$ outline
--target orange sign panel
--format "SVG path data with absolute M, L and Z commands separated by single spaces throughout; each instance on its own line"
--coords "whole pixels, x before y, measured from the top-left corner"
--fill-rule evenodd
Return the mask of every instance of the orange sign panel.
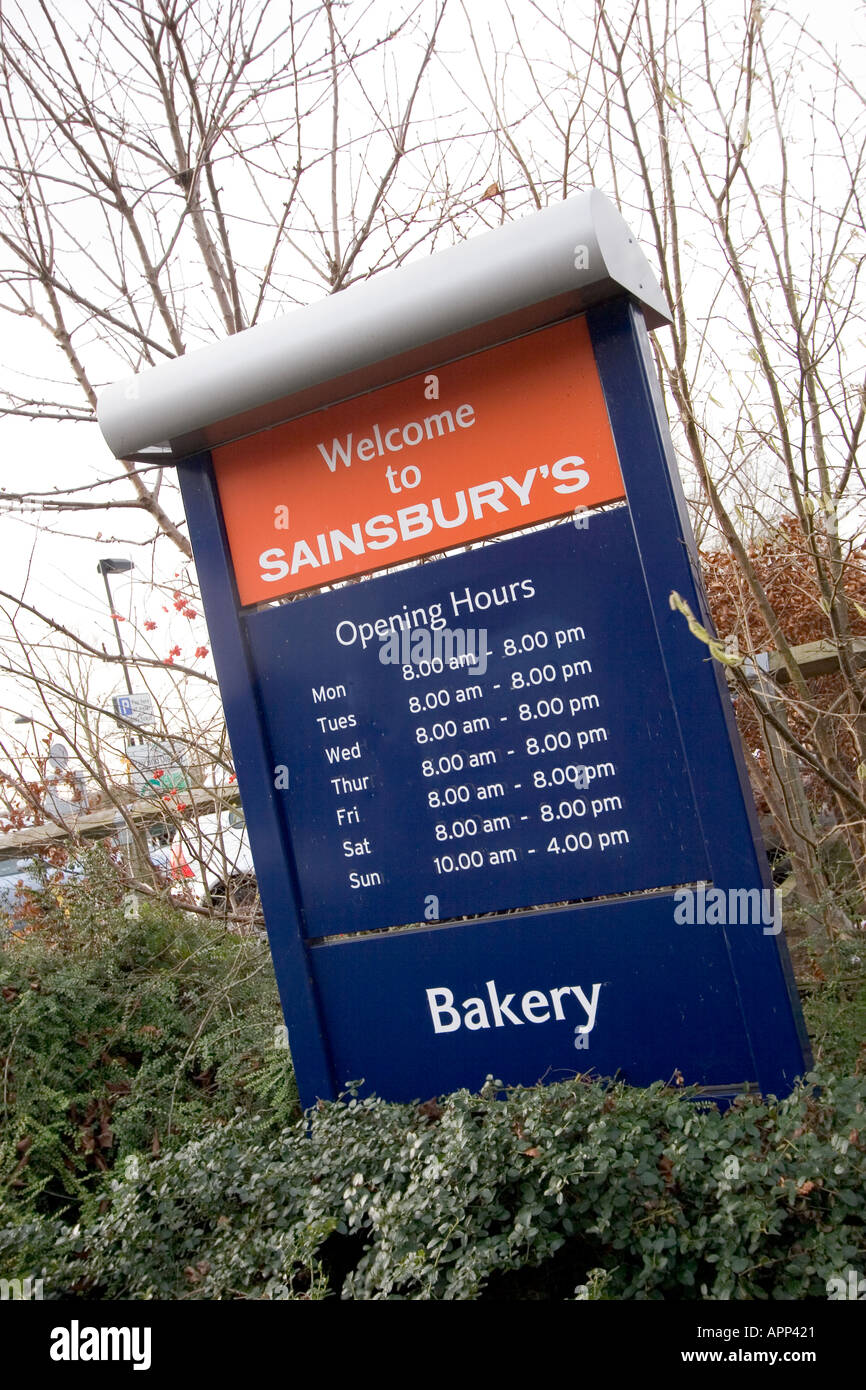
M 623 497 L 624 488 L 588 333 L 583 318 L 575 318 L 213 450 L 214 466 L 241 602 L 251 604 L 309 589 L 514 530 Z

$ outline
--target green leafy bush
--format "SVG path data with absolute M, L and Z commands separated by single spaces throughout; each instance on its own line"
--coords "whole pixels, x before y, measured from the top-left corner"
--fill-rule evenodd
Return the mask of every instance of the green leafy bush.
M 804 1012 L 816 1062 L 824 1070 L 853 1073 L 866 1070 L 866 937 L 861 941 L 855 936 L 854 940 L 840 942 L 831 952 L 800 952 Z
M 863 1180 L 866 1161 L 866 1078 L 839 1074 L 858 1055 L 861 996 L 857 961 L 845 959 L 845 998 L 828 979 L 810 1007 L 823 1011 L 823 1070 L 786 1101 L 743 1099 L 723 1115 L 661 1085 L 644 1091 L 583 1080 L 506 1092 L 492 1081 L 479 1096 L 464 1091 L 422 1106 L 353 1098 L 300 1116 L 288 1053 L 279 1045 L 282 1023 L 266 944 L 156 901 L 130 912 L 109 861 L 94 851 L 82 880 L 45 893 L 28 934 L 10 937 L 0 951 L 0 1195 L 0 1278 L 42 1278 L 46 1298 L 133 1299 L 768 1299 L 826 1298 L 827 1279 L 866 1268 Z
M 46 897 L 27 934 L 9 935 L 0 951 L 0 1192 L 9 1200 L 44 1213 L 79 1203 L 104 1172 L 129 1153 L 155 1154 L 200 1132 L 201 1124 L 269 1106 L 276 1127 L 300 1112 L 288 1053 L 274 1046 L 281 1018 L 268 948 L 259 938 L 234 936 L 218 923 L 179 912 L 169 903 L 142 901 L 132 913 L 112 865 L 101 850 L 88 854 L 81 879 Z
M 0 1232 L 0 1265 L 45 1281 L 46 1297 L 146 1298 L 545 1299 L 826 1299 L 826 1280 L 866 1261 L 862 1197 L 866 1150 L 866 1080 L 814 1078 L 785 1102 L 747 1100 L 720 1114 L 659 1086 L 643 1091 L 578 1081 L 503 1093 L 491 1082 L 479 1096 L 460 1091 L 436 1104 L 402 1106 L 371 1099 L 324 1105 L 275 1137 L 269 1121 L 242 1115 L 157 1160 L 132 1157 L 73 1231 L 46 1220 Z

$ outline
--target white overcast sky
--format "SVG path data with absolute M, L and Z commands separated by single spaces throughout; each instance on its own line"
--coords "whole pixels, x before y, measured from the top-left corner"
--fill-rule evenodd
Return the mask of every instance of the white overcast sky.
M 147 520 L 126 512 L 62 519 L 28 514 L 18 516 L 4 512 L 0 517 L 3 541 L 0 551 L 0 587 L 44 607 L 89 640 L 114 648 L 96 561 L 103 555 L 124 556 L 135 561 L 134 583 L 122 578 L 116 581 L 117 606 L 121 612 L 137 614 L 139 621 L 155 612 L 151 579 L 170 580 L 181 567 L 181 556 L 164 542 L 157 552 L 158 574 L 153 574 L 153 548 L 115 541 L 118 530 L 131 540 L 147 541 L 152 532 Z M 90 476 L 113 476 L 119 471 L 95 426 L 29 422 L 8 417 L 0 419 L 0 487 L 12 492 L 49 490 L 71 478 L 84 482 Z M 0 314 L 0 361 L 7 383 L 31 376 L 36 381 L 57 380 L 68 395 L 69 372 L 61 351 L 52 346 L 44 331 L 25 321 Z M 860 0 L 787 0 L 786 9 L 793 15 L 813 23 L 825 43 L 838 42 L 844 54 L 854 34 L 866 37 L 866 5 Z M 494 1 L 471 10 L 505 26 L 511 8 L 529 23 L 533 12 L 528 0 L 515 0 L 512 6 Z M 34 703 L 26 691 L 10 689 L 8 681 L 0 689 L 0 722 L 7 726 L 11 708 L 33 713 Z M 733 18 L 743 10 L 739 0 L 715 0 L 723 11 L 727 4 Z M 104 678 L 106 700 L 113 684 L 110 672 Z M 191 639 L 188 623 L 182 628 L 186 644 Z M 62 530 L 77 532 L 78 536 L 57 534 Z M 160 599 L 156 616 L 163 619 Z

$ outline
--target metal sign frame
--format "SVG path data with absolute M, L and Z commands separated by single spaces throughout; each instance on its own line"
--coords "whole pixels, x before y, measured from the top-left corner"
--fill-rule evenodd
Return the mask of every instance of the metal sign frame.
M 712 627 L 652 359 L 644 315 L 632 298 L 624 294 L 585 312 L 625 486 L 632 525 L 687 762 L 713 884 L 773 891 L 724 674 L 668 603 L 676 590 L 705 625 Z M 463 932 L 469 949 L 477 923 L 432 925 L 393 935 L 363 937 L 348 943 L 310 943 L 303 939 L 298 876 L 274 791 L 275 758 L 264 727 L 261 693 L 230 558 L 211 456 L 207 451 L 178 460 L 178 470 L 261 895 L 303 1104 L 336 1096 L 362 1072 L 347 1073 L 346 1039 L 334 1027 L 332 962 L 367 960 L 372 981 L 386 958 L 397 961 L 436 952 L 437 933 Z M 809 1066 L 810 1054 L 784 941 L 755 927 L 715 926 L 715 970 L 729 969 L 732 978 L 731 1007 L 744 1034 L 748 1061 L 735 1076 L 708 1078 L 707 1093 L 720 1101 L 751 1085 L 766 1093 L 785 1094 Z M 570 914 L 580 912 L 589 931 L 604 913 L 606 922 L 633 920 L 642 912 L 648 925 L 672 921 L 672 898 L 659 894 L 541 912 L 530 908 L 498 926 L 487 918 L 486 932 L 497 931 L 525 961 L 531 959 L 533 931 L 552 941 L 569 930 Z M 484 1082 L 470 1061 L 453 1060 L 438 1069 L 427 1053 L 421 1073 L 401 1070 L 397 1059 L 365 1082 L 387 1098 L 402 1100 Z M 675 1008 L 684 937 L 655 936 L 653 948 Z M 512 1051 L 500 1075 L 505 1083 L 541 1080 L 541 1073 L 525 1075 Z M 623 1069 L 625 1079 L 640 1085 L 659 1078 L 640 1068 L 639 1046 Z M 697 1000 L 702 985 L 694 969 L 686 987 Z M 325 1023 L 324 995 L 331 999 L 329 1024 Z M 635 1020 L 635 1038 L 647 1024 Z M 575 1053 L 574 1071 L 583 1070 Z

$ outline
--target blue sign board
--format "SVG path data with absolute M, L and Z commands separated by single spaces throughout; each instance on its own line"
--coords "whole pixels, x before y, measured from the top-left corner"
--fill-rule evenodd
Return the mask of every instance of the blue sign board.
M 588 311 L 586 320 L 627 500 L 464 551 L 268 605 L 241 604 L 210 454 L 193 455 L 178 467 L 302 1101 L 336 1096 L 351 1079 L 390 1099 L 424 1098 L 459 1086 L 479 1087 L 489 1073 L 510 1085 L 591 1072 L 641 1085 L 679 1075 L 721 1101 L 748 1087 L 784 1094 L 808 1066 L 808 1052 L 725 681 L 668 600 L 675 590 L 710 624 L 640 309 L 624 296 Z
M 246 620 L 250 649 L 259 677 L 266 734 L 276 763 L 287 770 L 277 796 L 297 866 L 304 933 L 311 938 L 593 898 L 706 880 L 711 872 L 626 505 L 503 542 L 253 614 Z

